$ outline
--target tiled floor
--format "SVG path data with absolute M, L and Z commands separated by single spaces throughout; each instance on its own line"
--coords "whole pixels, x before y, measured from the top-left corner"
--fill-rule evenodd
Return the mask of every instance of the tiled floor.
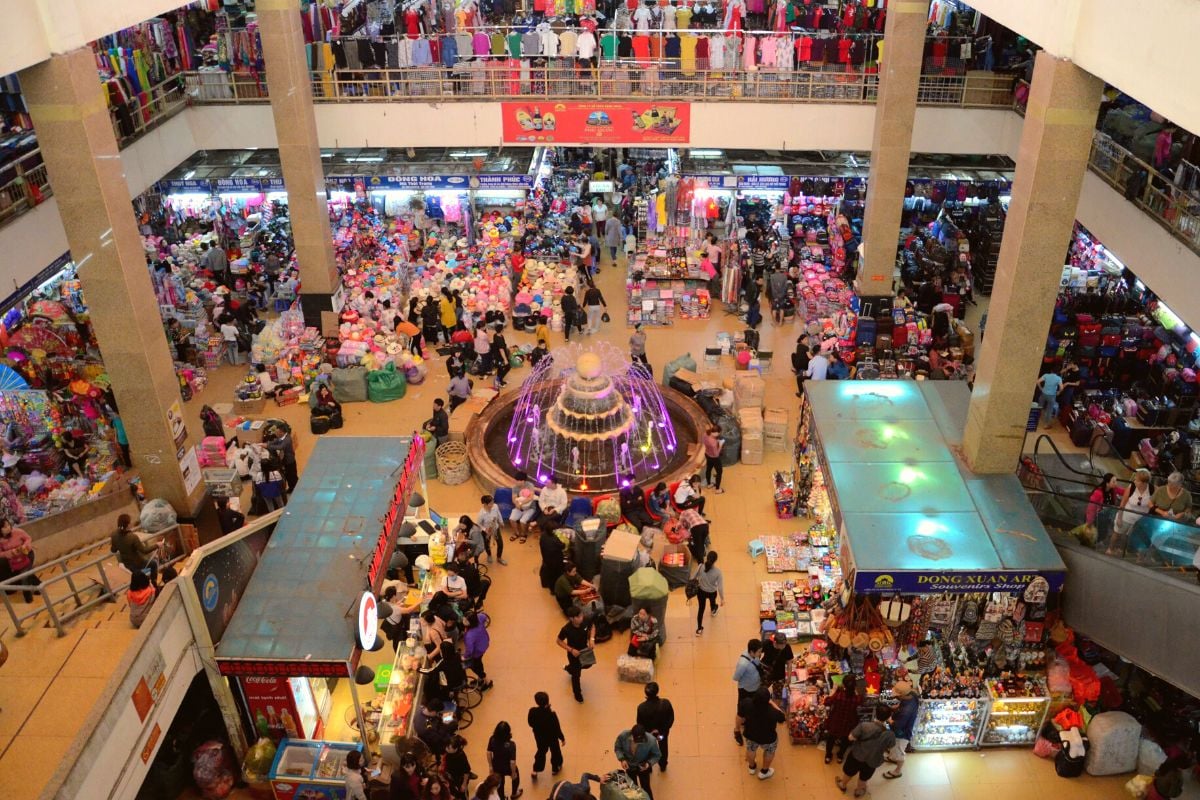
M 781 745 L 774 778 L 764 782 L 748 775 L 731 735 L 735 691 L 730 676 L 737 656 L 758 627 L 757 596 L 763 569 L 746 555 L 745 542 L 758 535 L 789 530 L 798 523 L 775 518 L 771 495 L 771 470 L 791 468 L 791 453 L 767 453 L 764 465 L 726 468 L 725 494 L 711 497 L 712 535 L 725 573 L 728 605 L 695 636 L 694 605 L 685 605 L 681 591 L 672 595 L 665 620 L 669 640 L 658 661 L 658 680 L 677 711 L 669 772 L 653 776 L 658 797 L 769 798 L 800 800 L 841 797 L 833 783 L 836 767 L 824 765 L 815 747 Z M 555 603 L 539 586 L 537 545 L 506 543 L 509 565 L 492 567 L 495 584 L 488 603 L 493 644 L 485 662 L 497 686 L 475 711 L 475 724 L 465 732 L 475 772 L 486 773 L 484 753 L 489 732 L 502 718 L 513 725 L 528 796 L 540 800 L 549 793 L 549 775 L 532 791 L 527 774 L 532 758 L 532 740 L 524 721 L 535 690 L 549 691 L 567 734 L 565 776 L 615 768 L 612 745 L 617 732 L 631 725 L 642 687 L 617 681 L 614 661 L 626 646 L 623 635 L 599 647 L 600 662 L 584 675 L 585 704 L 571 700 L 564 654 L 553 642 L 562 619 Z M 90 658 L 111 665 L 130 639 L 115 624 L 77 623 L 65 640 L 43 631 L 9 642 L 14 654 L 0 676 L 0 797 L 37 796 L 31 789 L 56 768 L 60 745 L 86 713 L 87 697 L 71 696 L 75 713 L 62 714 L 62 697 L 35 707 L 52 675 L 78 668 L 79 691 L 90 690 L 97 671 L 86 667 Z M 902 780 L 874 780 L 871 795 L 882 800 L 994 800 L 1001 798 L 1106 800 L 1124 797 L 1124 778 L 1064 780 L 1055 776 L 1052 765 L 1023 750 L 913 755 Z M 433 398 L 443 396 L 447 377 L 441 360 L 431 363 L 430 380 L 410 388 L 404 400 L 386 405 L 356 404 L 345 406 L 345 428 L 330 435 L 396 435 L 412 432 L 428 417 Z M 648 354 L 659 375 L 663 364 L 683 352 L 692 352 L 704 370 L 702 352 L 719 331 L 738 331 L 744 326 L 717 305 L 710 319 L 649 331 Z M 762 348 L 775 351 L 774 365 L 768 374 L 766 406 L 788 408 L 795 425 L 795 386 L 788 362 L 799 327 L 766 323 L 761 327 Z M 473 482 L 449 488 L 434 480 L 428 487 L 429 504 L 443 513 L 475 512 L 481 491 Z M 200 403 L 227 402 L 241 370 L 226 367 L 214 372 L 209 388 L 188 405 L 193 437 L 198 435 Z M 268 410 L 296 427 L 301 469 L 313 446 L 304 406 Z M 619 322 L 624 316 L 624 271 L 604 266 L 599 282 Z M 618 322 L 608 323 L 599 337 L 626 349 L 629 331 Z M 509 375 L 513 387 L 528 373 L 523 368 Z M 511 345 L 531 340 L 527 334 L 512 334 Z M 58 726 L 43 724 L 54 707 Z M 732 367 L 727 358 L 720 368 L 727 373 Z M 561 334 L 553 334 L 552 347 L 561 342 Z
M 794 800 L 841 797 L 833 782 L 837 766 L 825 766 L 816 747 L 781 744 L 774 777 L 766 782 L 749 775 L 731 735 L 735 695 L 731 675 L 735 659 L 758 628 L 758 582 L 766 577 L 764 568 L 747 557 L 745 543 L 757 535 L 788 531 L 800 523 L 776 519 L 772 502 L 772 470 L 791 468 L 791 453 L 769 453 L 761 466 L 736 466 L 725 469 L 725 494 L 710 497 L 713 542 L 725 574 L 728 605 L 695 636 L 695 604 L 685 605 L 682 592 L 672 593 L 665 622 L 669 640 L 656 664 L 662 692 L 676 706 L 677 724 L 672 733 L 670 769 L 653 777 L 658 797 L 783 798 Z M 614 769 L 613 740 L 619 731 L 633 724 L 635 707 L 642 698 L 642 686 L 617 681 L 615 659 L 625 649 L 627 634 L 599 647 L 599 664 L 584 674 L 585 704 L 572 701 L 563 651 L 553 641 L 562 619 L 555 602 L 538 584 L 539 553 L 533 541 L 523 545 L 506 542 L 509 565 L 490 568 L 495 583 L 488 602 L 493 643 L 485 662 L 496 687 L 475 711 L 475 723 L 464 733 L 475 772 L 486 772 L 486 740 L 500 719 L 512 724 L 528 796 L 539 799 L 548 794 L 549 776 L 544 775 L 535 791 L 528 780 L 534 746 L 524 718 L 535 691 L 547 690 L 567 732 L 565 775 Z M 1124 797 L 1124 778 L 1067 780 L 1056 777 L 1052 765 L 1023 750 L 913 755 L 902 779 L 891 781 L 875 778 L 870 795 L 881 800 L 995 800 L 997 796 L 1100 800 Z M 407 434 L 427 418 L 433 398 L 444 395 L 445 371 L 441 360 L 433 362 L 425 385 L 410 387 L 404 400 L 384 406 L 357 404 L 345 406 L 346 428 L 332 435 Z M 683 352 L 691 352 L 704 371 L 703 351 L 719 331 L 737 331 L 745 327 L 717 305 L 708 321 L 683 321 L 671 328 L 649 330 L 648 354 L 659 375 L 663 364 Z M 761 327 L 761 348 L 775 352 L 774 366 L 767 374 L 766 406 L 789 409 L 794 426 L 797 403 L 789 358 L 800 328 L 795 325 L 775 326 L 768 320 Z M 620 324 L 624 307 L 624 271 L 604 265 L 598 282 L 615 313 L 598 337 L 625 349 L 630 331 Z M 431 506 L 442 513 L 474 513 L 481 490 L 473 482 L 449 488 L 434 480 L 426 493 Z M 302 463 L 312 444 L 304 411 L 291 406 L 278 411 L 300 431 L 297 441 Z M 200 400 L 214 402 L 226 394 L 236 376 L 224 368 Z M 509 334 L 510 346 L 531 340 L 527 334 Z M 512 387 L 527 373 L 523 368 L 509 375 Z M 972 308 L 968 322 L 976 326 L 980 309 Z M 726 358 L 719 369 L 727 375 L 733 366 Z M 552 334 L 551 348 L 562 342 L 561 334 Z

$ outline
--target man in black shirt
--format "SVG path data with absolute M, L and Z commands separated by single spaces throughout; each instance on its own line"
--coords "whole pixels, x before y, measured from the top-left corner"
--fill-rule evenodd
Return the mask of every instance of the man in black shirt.
M 591 621 L 585 621 L 583 611 L 577 606 L 571 606 L 567 612 L 569 620 L 559 632 L 557 644 L 568 652 L 568 660 L 564 670 L 570 674 L 574 697 L 577 702 L 583 702 L 580 678 L 583 667 L 579 657 L 582 650 L 594 647 L 595 635 Z
M 245 517 L 238 509 L 230 506 L 230 499 L 222 497 L 216 500 L 218 515 L 219 526 L 223 534 L 227 534 L 237 530 L 245 524 Z
M 763 665 L 767 670 L 766 679 L 768 683 L 775 683 L 785 681 L 788 665 L 794 658 L 794 654 L 784 634 L 776 632 L 771 636 L 764 639 L 761 660 Z
M 674 723 L 674 710 L 669 700 L 659 697 L 660 688 L 657 682 L 649 682 L 644 689 L 646 700 L 637 706 L 636 723 L 642 726 L 658 739 L 661 756 L 659 763 L 660 771 L 666 771 L 669 751 L 668 747 L 670 730 Z
M 769 779 L 775 772 L 771 766 L 778 743 L 777 725 L 786 721 L 786 716 L 771 698 L 769 690 L 763 685 L 753 695 L 739 703 L 737 715 L 737 731 L 743 735 L 746 743 L 747 764 L 751 772 L 756 772 L 760 780 Z M 762 767 L 758 768 L 756 754 L 760 748 L 763 752 Z
M 578 301 L 574 293 L 574 287 L 568 286 L 560 301 L 560 305 L 563 318 L 563 328 L 566 341 L 569 341 L 572 327 L 577 327 L 582 334 L 584 329 L 580 316 Z
M 445 409 L 445 402 L 440 397 L 434 400 L 432 417 L 424 423 L 424 429 L 435 437 L 435 443 L 439 444 L 443 443 L 448 435 L 448 415 Z

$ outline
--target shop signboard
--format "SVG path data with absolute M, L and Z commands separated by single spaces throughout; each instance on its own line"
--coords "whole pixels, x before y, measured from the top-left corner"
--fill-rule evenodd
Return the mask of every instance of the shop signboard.
M 180 179 L 178 180 L 168 180 L 160 182 L 160 186 L 165 189 L 165 194 L 181 194 L 186 193 L 190 194 L 199 193 L 207 194 L 212 192 L 212 186 L 208 180 L 193 179 L 185 180 Z
M 382 521 L 382 526 L 368 570 L 368 579 L 372 590 L 378 588 L 380 578 L 395 546 L 395 538 L 408 506 L 408 501 L 414 488 L 423 464 L 425 449 L 424 439 L 414 434 L 388 509 Z
M 736 189 L 738 185 L 738 177 L 734 175 L 687 175 L 683 178 L 692 180 L 695 188 L 712 189 Z
M 533 182 L 533 176 L 526 174 L 483 174 L 474 176 L 469 179 L 469 186 L 474 189 L 496 189 L 519 190 L 532 188 Z
M 737 186 L 741 189 L 759 189 L 786 190 L 789 186 L 790 180 L 789 176 L 783 175 L 744 175 L 737 178 Z
M 639 102 L 566 102 L 562 103 L 520 102 L 501 103 L 502 137 L 505 144 L 545 145 L 550 144 L 652 145 L 657 144 L 688 144 L 690 140 L 690 103 Z
M 261 189 L 266 192 L 286 192 L 286 187 L 283 177 L 272 177 L 259 180 Z
M 217 659 L 218 670 L 223 676 L 294 677 L 314 677 L 345 678 L 352 674 L 349 663 L 345 661 L 286 660 Z
M 1050 586 L 1050 590 L 1056 592 L 1061 590 L 1064 582 L 1064 573 L 1021 570 L 942 571 L 872 571 L 858 570 L 854 577 L 854 591 L 859 594 L 881 593 L 886 594 L 926 594 L 984 592 L 1023 592 L 1033 580 L 1040 576 L 1046 579 Z
M 254 178 L 242 178 L 235 177 L 231 178 L 215 179 L 214 186 L 217 193 L 232 193 L 243 192 L 257 193 L 262 191 L 262 187 L 260 181 Z

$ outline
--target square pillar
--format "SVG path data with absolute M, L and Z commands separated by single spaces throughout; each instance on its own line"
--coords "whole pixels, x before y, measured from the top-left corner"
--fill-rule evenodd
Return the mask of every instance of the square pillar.
M 888 4 L 885 26 L 882 70 L 879 81 L 862 238 L 862 248 L 855 286 L 857 292 L 866 302 L 875 297 L 894 295 L 893 277 L 908 169 L 928 13 L 928 3 L 903 0 Z
M 1027 421 L 1041 364 L 1090 149 L 1104 82 L 1064 59 L 1057 58 L 1043 51 L 1037 57 L 989 311 L 986 336 L 977 351 L 977 373 L 964 436 L 964 454 L 972 470 L 978 473 L 1008 473 L 1015 469 L 1022 452 Z
M 172 406 L 182 408 L 179 387 L 135 218 L 110 115 L 91 49 L 86 47 L 55 56 L 21 72 L 20 78 L 61 215 L 103 358 L 129 439 L 133 460 L 139 471 L 148 497 L 167 499 L 181 516 L 192 517 L 204 497 L 204 485 L 198 474 L 190 491 L 185 481 L 168 413 Z
M 284 181 L 288 196 L 289 214 L 301 280 L 301 304 L 307 324 L 320 327 L 320 312 L 332 310 L 331 298 L 340 282 L 333 250 L 325 183 L 313 105 L 311 81 L 299 8 L 295 0 L 259 0 L 256 9 L 266 66 L 266 76 Z

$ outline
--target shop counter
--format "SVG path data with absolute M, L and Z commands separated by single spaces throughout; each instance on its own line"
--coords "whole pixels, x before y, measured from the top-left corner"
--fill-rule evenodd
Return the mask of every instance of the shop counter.
M 911 744 L 914 750 L 933 751 L 974 748 L 978 745 L 981 729 L 987 716 L 990 701 L 985 698 L 921 698 Z
M 348 753 L 353 750 L 358 750 L 360 746 L 350 743 L 284 739 L 280 743 L 269 774 L 274 800 L 343 800 L 346 796 L 344 788 L 345 760 Z

